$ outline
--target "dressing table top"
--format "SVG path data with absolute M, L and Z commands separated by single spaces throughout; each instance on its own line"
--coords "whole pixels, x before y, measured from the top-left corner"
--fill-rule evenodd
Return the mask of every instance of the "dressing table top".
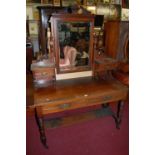
M 27 107 L 32 108 L 40 106 L 44 108 L 43 109 L 44 113 L 52 113 L 67 110 L 85 107 L 99 104 L 103 104 L 108 102 L 112 102 L 118 100 L 122 100 L 126 98 L 128 92 L 128 88 L 119 82 L 114 80 L 107 81 L 103 80 L 96 80 L 91 77 L 87 77 L 74 79 L 55 81 L 57 82 L 53 85 L 45 86 L 47 87 L 37 88 L 33 87 L 33 83 L 29 81 L 31 81 L 31 77 L 27 77 Z

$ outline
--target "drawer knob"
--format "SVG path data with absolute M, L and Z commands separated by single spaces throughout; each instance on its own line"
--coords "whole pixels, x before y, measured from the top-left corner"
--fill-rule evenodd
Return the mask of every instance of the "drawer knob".
M 105 100 L 103 101 L 111 99 L 113 97 L 111 96 L 106 96 L 102 99 Z
M 61 109 L 65 109 L 71 107 L 71 105 L 69 104 L 63 104 L 59 105 L 60 110 Z

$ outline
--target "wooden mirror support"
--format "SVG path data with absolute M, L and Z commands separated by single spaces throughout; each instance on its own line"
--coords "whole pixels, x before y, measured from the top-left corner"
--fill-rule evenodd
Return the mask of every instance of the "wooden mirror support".
M 50 19 L 51 27 L 51 35 L 53 39 L 53 50 L 55 54 L 55 55 L 57 74 L 64 73 L 80 72 L 85 71 L 90 71 L 92 70 L 93 58 L 93 36 L 94 20 L 94 16 L 90 14 L 85 14 L 71 13 L 73 14 L 65 13 L 53 13 Z

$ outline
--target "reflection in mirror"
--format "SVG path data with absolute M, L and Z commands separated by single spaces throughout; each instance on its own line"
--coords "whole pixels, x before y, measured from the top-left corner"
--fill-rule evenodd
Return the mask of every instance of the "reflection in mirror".
M 70 22 L 58 21 L 57 26 L 58 37 L 60 50 L 59 57 L 59 66 L 61 71 L 61 69 L 65 70 L 69 70 L 77 67 L 84 66 L 88 66 L 90 62 L 89 61 L 89 51 L 90 33 L 90 23 L 88 22 Z

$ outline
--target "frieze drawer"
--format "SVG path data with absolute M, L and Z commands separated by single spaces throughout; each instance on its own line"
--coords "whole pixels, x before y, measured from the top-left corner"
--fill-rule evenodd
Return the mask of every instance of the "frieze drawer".
M 44 114 L 59 112 L 63 111 L 68 110 L 79 108 L 90 106 L 92 106 L 98 104 L 102 104 L 110 102 L 112 102 L 116 99 L 119 100 L 120 98 L 121 95 L 122 97 L 122 92 L 120 92 L 120 93 L 108 95 L 102 96 L 92 96 L 94 97 L 90 96 L 90 97 L 88 96 L 80 98 L 74 99 L 73 101 L 73 98 L 70 102 L 66 100 L 66 103 L 64 99 L 64 101 L 60 103 L 56 102 L 54 104 L 54 102 L 43 106 L 43 112 Z M 125 95 L 124 93 L 124 97 L 125 99 Z

